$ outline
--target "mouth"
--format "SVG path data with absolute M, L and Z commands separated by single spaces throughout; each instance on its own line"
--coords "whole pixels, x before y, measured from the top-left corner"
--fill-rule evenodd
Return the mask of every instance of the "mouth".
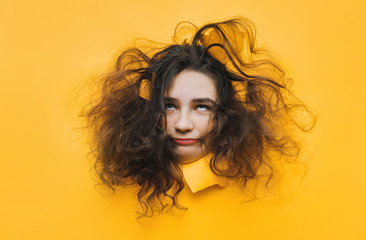
M 176 144 L 183 145 L 188 145 L 193 144 L 199 142 L 199 139 L 183 138 L 174 138 L 173 140 Z

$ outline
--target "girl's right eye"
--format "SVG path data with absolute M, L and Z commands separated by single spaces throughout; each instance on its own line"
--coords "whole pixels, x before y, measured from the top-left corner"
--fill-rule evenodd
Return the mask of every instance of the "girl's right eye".
M 169 103 L 165 105 L 166 112 L 167 111 L 173 111 L 177 108 L 172 104 L 169 104 Z

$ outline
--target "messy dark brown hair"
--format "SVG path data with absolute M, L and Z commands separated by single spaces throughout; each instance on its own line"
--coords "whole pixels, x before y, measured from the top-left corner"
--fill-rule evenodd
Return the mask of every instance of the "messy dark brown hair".
M 299 145 L 293 138 L 291 133 L 294 125 L 305 132 L 312 127 L 302 122 L 303 118 L 300 114 L 310 113 L 303 103 L 292 94 L 289 87 L 290 80 L 285 76 L 284 72 L 267 51 L 256 46 L 255 29 L 251 21 L 243 18 L 235 18 L 227 21 L 212 23 L 199 28 L 188 22 L 178 24 L 173 37 L 173 43 L 159 47 L 153 46 L 151 41 L 147 41 L 145 45 L 124 50 L 117 59 L 114 69 L 97 80 L 97 94 L 93 95 L 94 101 L 84 108 L 81 115 L 85 118 L 92 134 L 92 152 L 95 156 L 95 169 L 101 181 L 111 187 L 130 183 L 139 185 L 138 199 L 142 208 L 141 215 L 150 216 L 173 207 L 184 208 L 178 204 L 177 198 L 184 186 L 182 172 L 174 149 L 174 145 L 164 129 L 165 109 L 164 97 L 171 86 L 174 77 L 185 69 L 190 69 L 209 75 L 216 83 L 218 97 L 213 114 L 215 128 L 209 133 L 211 141 L 207 143 L 209 152 L 213 154 L 210 164 L 213 173 L 235 180 L 245 187 L 249 181 L 265 177 L 269 181 L 275 171 L 272 154 L 277 156 L 296 157 L 299 152 Z M 141 97 L 141 85 L 148 86 L 148 99 Z

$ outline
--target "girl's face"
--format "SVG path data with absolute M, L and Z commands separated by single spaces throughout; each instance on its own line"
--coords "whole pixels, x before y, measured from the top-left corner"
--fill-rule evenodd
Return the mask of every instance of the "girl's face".
M 168 135 L 172 138 L 176 147 L 176 152 L 181 163 L 189 163 L 197 160 L 207 154 L 204 144 L 202 140 L 214 127 L 214 123 L 212 113 L 217 97 L 217 92 L 214 80 L 206 74 L 191 70 L 184 70 L 174 77 L 171 89 L 165 99 L 167 130 Z

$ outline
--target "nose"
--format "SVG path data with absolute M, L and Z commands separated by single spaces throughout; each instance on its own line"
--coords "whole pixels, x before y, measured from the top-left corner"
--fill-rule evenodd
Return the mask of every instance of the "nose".
M 193 130 L 193 124 L 190 113 L 187 111 L 180 111 L 179 114 L 177 121 L 176 121 L 174 126 L 176 130 L 176 131 L 181 132 L 188 132 Z

